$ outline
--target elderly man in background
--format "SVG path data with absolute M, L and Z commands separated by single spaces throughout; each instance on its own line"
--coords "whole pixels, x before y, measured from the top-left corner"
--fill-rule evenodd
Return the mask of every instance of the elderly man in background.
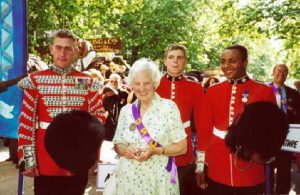
M 288 118 L 290 124 L 300 124 L 300 94 L 295 90 L 288 86 L 284 84 L 288 75 L 288 67 L 284 64 L 279 64 L 274 66 L 272 74 L 274 80 L 270 84 L 276 97 L 278 107 L 282 109 L 286 114 Z M 288 194 L 291 188 L 291 166 L 293 155 L 294 153 L 281 151 L 281 153 L 277 156 L 275 162 L 271 164 L 273 168 L 271 180 L 272 190 L 276 185 L 275 192 L 277 194 Z M 275 167 L 277 169 L 276 180 L 274 177 L 274 171 Z

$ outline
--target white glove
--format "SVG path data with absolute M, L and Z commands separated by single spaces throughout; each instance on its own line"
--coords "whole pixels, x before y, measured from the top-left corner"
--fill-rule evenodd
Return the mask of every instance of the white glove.
M 205 152 L 203 151 L 196 151 L 196 168 L 195 172 L 198 173 L 200 173 L 204 171 L 205 164 L 208 164 L 205 161 Z

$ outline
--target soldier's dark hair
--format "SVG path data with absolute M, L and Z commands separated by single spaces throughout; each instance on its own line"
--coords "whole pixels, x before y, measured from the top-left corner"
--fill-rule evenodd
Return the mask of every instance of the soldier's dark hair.
M 53 40 L 56 38 L 68 38 L 73 40 L 73 41 L 77 40 L 77 36 L 70 31 L 71 30 L 65 29 L 61 29 L 59 30 L 58 30 L 52 33 L 52 36 L 51 36 Z
M 234 50 L 232 49 L 238 50 L 240 54 L 243 61 L 248 59 L 248 52 L 246 48 L 244 46 L 240 45 L 231 45 L 233 46 L 226 47 L 225 50 Z
M 187 56 L 186 47 L 182 45 L 177 43 L 175 43 L 168 45 L 169 46 L 165 49 L 164 58 L 168 57 L 167 56 L 168 52 L 175 50 L 182 50 L 184 54 L 185 58 L 187 58 Z

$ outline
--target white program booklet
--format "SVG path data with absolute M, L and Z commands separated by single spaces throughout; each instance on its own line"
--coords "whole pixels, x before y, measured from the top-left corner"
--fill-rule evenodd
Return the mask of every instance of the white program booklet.
M 99 160 L 104 163 L 110 163 L 117 164 L 118 160 L 117 154 L 114 149 L 114 144 L 112 142 L 104 140 L 102 143 L 101 147 L 100 152 Z
M 100 163 L 98 163 L 97 166 L 97 172 L 96 187 L 96 191 L 104 191 L 105 183 L 106 179 L 108 179 L 111 173 L 112 173 L 116 166 L 116 164 Z

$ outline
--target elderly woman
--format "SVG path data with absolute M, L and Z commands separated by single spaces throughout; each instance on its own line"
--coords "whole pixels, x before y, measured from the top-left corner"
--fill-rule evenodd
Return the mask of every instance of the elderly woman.
M 128 84 L 133 90 L 137 97 L 136 101 L 123 107 L 120 114 L 118 123 L 116 133 L 113 139 L 117 153 L 121 156 L 117 173 L 117 188 L 118 194 L 179 194 L 176 165 L 173 157 L 186 153 L 187 148 L 185 131 L 181 120 L 179 111 L 175 103 L 169 100 L 161 98 L 155 91 L 159 84 L 161 76 L 157 65 L 152 61 L 148 59 L 140 59 L 135 62 L 130 70 L 128 77 Z

